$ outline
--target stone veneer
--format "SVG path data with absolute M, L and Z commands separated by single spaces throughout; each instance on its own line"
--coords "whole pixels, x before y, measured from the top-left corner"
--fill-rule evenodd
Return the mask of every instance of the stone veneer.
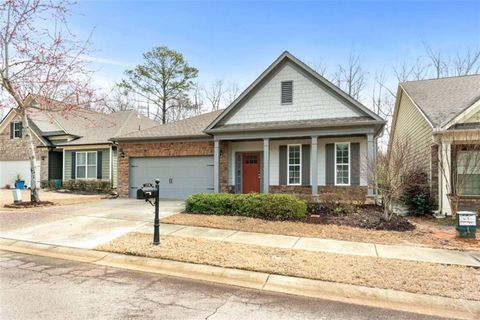
M 214 144 L 212 140 L 206 141 L 190 141 L 168 142 L 136 143 L 119 143 L 118 176 L 118 191 L 121 197 L 127 197 L 129 188 L 129 157 L 157 157 L 188 156 L 213 156 L 214 150 Z M 220 168 L 220 185 L 222 192 L 227 190 L 227 143 L 222 141 L 221 145 Z
M 0 134 L 0 161 L 13 161 L 28 160 L 27 150 L 25 142 L 25 133 L 24 131 L 21 139 L 10 139 L 10 124 L 8 123 L 5 129 Z M 48 148 L 37 148 L 43 145 L 34 133 L 32 138 L 36 147 L 37 147 L 35 151 L 37 162 L 40 163 L 40 177 L 37 177 L 40 181 L 48 179 Z M 15 116 L 12 121 L 21 121 L 20 116 Z M 26 178 L 28 186 L 30 184 L 29 179 Z M 14 176 L 16 173 L 12 173 Z M 2 188 L 6 186 L 0 186 Z

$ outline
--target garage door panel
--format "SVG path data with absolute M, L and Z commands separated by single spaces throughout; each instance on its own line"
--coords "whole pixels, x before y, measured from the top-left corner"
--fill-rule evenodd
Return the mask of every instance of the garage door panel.
M 137 188 L 141 186 L 145 183 L 153 183 L 156 178 L 160 179 L 160 193 L 162 198 L 183 199 L 194 193 L 207 192 L 213 192 L 213 156 L 202 156 L 200 157 L 166 157 L 144 158 L 130 158 L 130 196 L 135 198 Z

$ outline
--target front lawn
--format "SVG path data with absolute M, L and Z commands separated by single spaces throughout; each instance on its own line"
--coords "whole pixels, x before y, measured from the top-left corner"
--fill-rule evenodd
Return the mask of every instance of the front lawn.
M 169 217 L 163 218 L 161 223 L 167 223 L 183 225 L 206 227 L 264 233 L 297 236 L 314 237 L 339 240 L 384 244 L 403 245 L 414 245 L 435 248 L 466 250 L 476 250 L 480 251 L 480 240 L 460 240 L 455 238 L 455 230 L 452 226 L 448 230 L 436 228 L 434 225 L 422 222 L 422 219 L 415 219 L 411 222 L 417 227 L 414 230 L 401 232 L 365 229 L 343 225 L 333 224 L 296 222 L 292 221 L 273 221 L 255 218 L 232 216 L 223 216 L 181 213 Z M 322 219 L 329 219 L 327 218 L 316 218 L 318 223 Z M 476 237 L 480 238 L 480 232 L 478 232 Z
M 151 246 L 152 234 L 138 233 L 129 233 L 97 248 L 99 250 L 186 262 L 284 275 L 371 287 L 389 289 L 461 299 L 475 300 L 479 302 L 480 282 L 480 269 L 476 268 L 399 260 L 315 252 L 293 249 L 284 249 L 186 237 L 172 236 L 161 236 L 161 246 Z M 239 218 L 237 217 L 211 217 L 215 218 Z

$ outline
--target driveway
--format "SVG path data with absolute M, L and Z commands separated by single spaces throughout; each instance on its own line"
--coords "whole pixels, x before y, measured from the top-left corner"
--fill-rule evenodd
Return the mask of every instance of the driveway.
M 124 234 L 136 230 L 146 230 L 153 229 L 154 207 L 142 201 L 131 199 L 106 199 L 98 201 L 72 205 L 15 211 L 0 211 L 0 237 L 35 242 L 90 249 Z M 184 207 L 183 201 L 175 200 L 160 200 L 160 214 L 162 218 L 182 211 Z

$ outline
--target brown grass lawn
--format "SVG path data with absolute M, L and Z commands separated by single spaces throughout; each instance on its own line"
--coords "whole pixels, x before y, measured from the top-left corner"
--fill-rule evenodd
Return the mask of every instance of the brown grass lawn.
M 57 205 L 68 205 L 101 200 L 106 195 L 83 195 L 71 193 L 64 193 L 53 191 L 49 191 L 39 190 L 39 196 L 42 201 L 50 201 Z M 0 189 L 0 208 L 7 204 L 13 203 L 12 189 Z M 22 190 L 22 197 L 23 201 L 30 201 L 30 190 Z
M 299 222 L 277 221 L 271 221 L 253 218 L 234 216 L 222 216 L 181 213 L 161 219 L 163 223 L 167 223 L 185 225 L 216 228 L 284 235 L 314 237 L 329 239 L 385 244 L 408 245 L 414 245 L 435 248 L 453 249 L 462 250 L 480 250 L 480 232 L 477 231 L 477 240 L 461 240 L 455 238 L 455 231 L 454 227 L 437 227 L 432 223 L 423 222 L 421 219 L 414 219 L 412 222 L 418 227 L 414 230 L 401 232 L 395 231 L 384 231 L 363 229 L 331 224 L 314 224 Z
M 154 257 L 179 261 L 270 273 L 364 286 L 405 291 L 409 292 L 480 301 L 480 269 L 475 268 L 399 260 L 323 253 L 291 249 L 268 248 L 260 246 L 228 243 L 220 241 L 174 236 L 161 236 L 161 245 L 155 247 L 151 245 L 151 235 L 142 233 L 129 233 L 97 248 L 99 250 L 142 256 Z

